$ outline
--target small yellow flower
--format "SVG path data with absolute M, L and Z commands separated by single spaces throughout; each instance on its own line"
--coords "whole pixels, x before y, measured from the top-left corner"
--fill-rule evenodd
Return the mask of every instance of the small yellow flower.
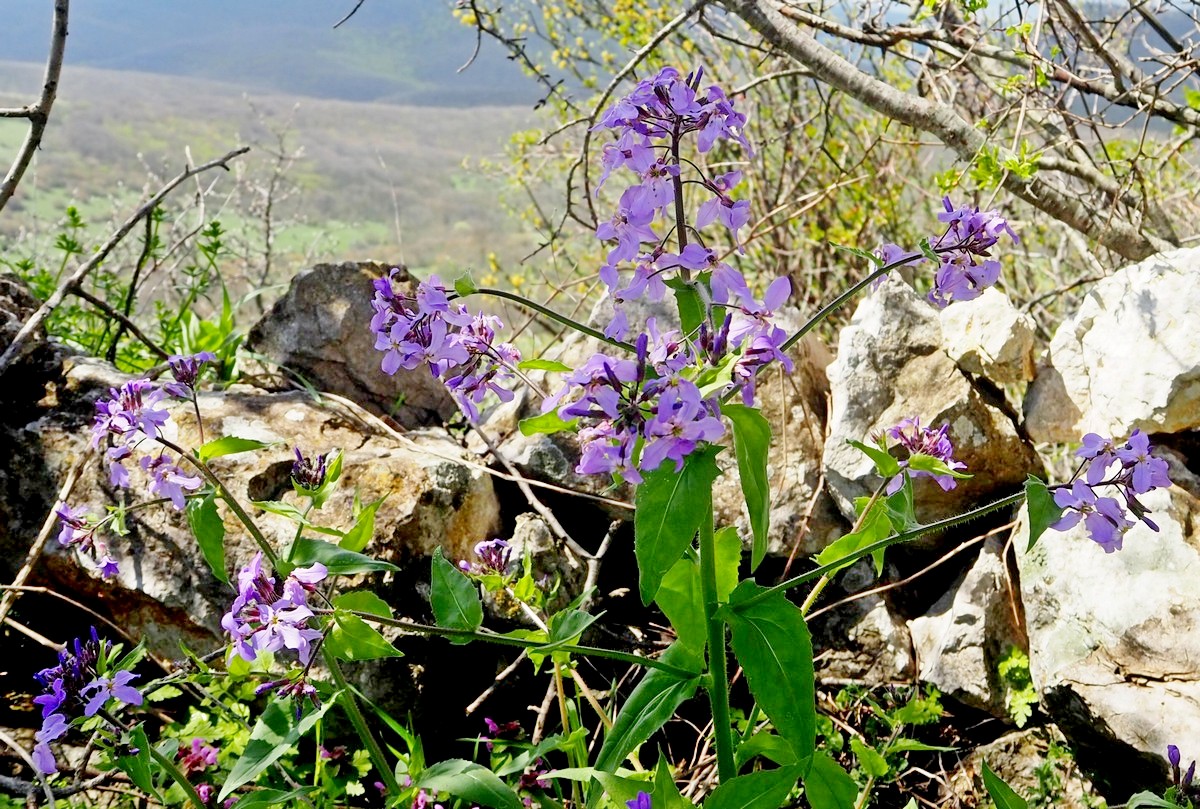
M 526 280 L 524 276 L 519 274 L 511 274 L 509 277 L 509 281 L 514 289 L 520 289 Z

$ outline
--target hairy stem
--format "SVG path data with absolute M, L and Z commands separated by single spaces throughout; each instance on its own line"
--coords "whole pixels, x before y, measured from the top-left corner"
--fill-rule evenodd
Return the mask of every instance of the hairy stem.
M 817 582 L 801 606 L 801 614 L 806 617 L 814 605 L 818 597 L 832 579 L 834 573 L 825 573 Z M 882 494 L 887 484 L 885 479 L 874 492 L 852 528 L 851 534 L 861 530 L 863 523 Z
M 165 756 L 156 749 L 153 744 L 148 744 L 147 748 L 150 755 L 155 761 L 182 789 L 190 803 L 199 809 L 206 809 L 206 804 L 200 797 L 195 788 L 173 761 Z

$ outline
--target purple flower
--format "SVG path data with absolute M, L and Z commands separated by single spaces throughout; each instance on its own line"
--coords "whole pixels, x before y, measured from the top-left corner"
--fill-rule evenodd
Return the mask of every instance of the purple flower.
M 183 510 L 186 505 L 184 490 L 196 491 L 203 485 L 200 476 L 187 474 L 164 453 L 155 457 L 143 456 L 140 460 L 140 465 L 150 477 L 149 487 L 151 492 L 157 496 L 170 499 L 176 509 Z
M 306 597 L 327 574 L 327 568 L 319 563 L 294 570 L 284 581 L 281 589 L 276 589 L 275 579 L 266 575 L 262 568 L 262 555 L 260 551 L 238 574 L 238 596 L 220 622 L 231 638 L 229 660 L 237 655 L 252 663 L 261 651 L 278 651 L 285 648 L 296 651 L 302 664 L 308 664 L 312 653 L 312 643 L 322 636 L 322 632 L 308 627 L 308 621 L 315 615 L 307 606 Z
M 509 543 L 502 539 L 493 539 L 477 543 L 474 548 L 474 552 L 480 561 L 479 566 L 480 572 L 492 573 L 502 575 L 507 573 L 510 561 L 511 551 Z
M 925 261 L 926 257 L 922 254 L 914 254 L 893 243 L 884 243 L 875 251 L 875 255 L 879 258 L 883 266 L 896 264 L 897 266 L 915 266 Z M 872 283 L 872 289 L 877 289 L 889 275 L 885 273 L 877 278 Z M 903 260 L 904 264 L 897 264 Z
M 217 766 L 218 748 L 207 744 L 202 738 L 194 737 L 191 743 L 190 750 L 181 748 L 177 753 L 180 769 L 187 775 L 204 772 L 210 767 Z
M 981 263 L 974 261 L 973 254 L 966 252 L 942 254 L 942 263 L 935 276 L 935 285 L 928 295 L 928 299 L 940 308 L 944 308 L 951 303 L 972 300 L 979 297 L 986 288 L 994 284 L 999 279 L 1001 268 L 999 262 L 987 258 Z
M 97 532 L 102 523 L 82 509 L 74 509 L 67 504 L 61 502 L 55 506 L 54 512 L 61 522 L 61 527 L 58 537 L 60 544 L 67 547 L 74 547 L 79 554 L 97 568 L 105 579 L 118 573 L 117 561 L 111 555 L 106 540 Z
M 779 362 L 787 373 L 791 373 L 794 368 L 793 362 L 782 350 L 782 345 L 787 341 L 787 335 L 782 328 L 771 327 L 753 333 L 751 337 L 743 343 L 741 356 L 733 363 L 732 374 L 733 383 L 741 388 L 743 403 L 749 406 L 753 405 L 758 372 L 764 366 L 772 362 Z
M 130 671 L 118 671 L 114 677 L 99 676 L 85 687 L 82 692 L 85 697 L 90 690 L 94 692 L 88 699 L 84 711 L 85 716 L 94 716 L 111 699 L 116 699 L 128 705 L 141 705 L 143 701 L 142 694 L 135 688 L 129 685 L 130 681 L 140 676 Z
M 1107 554 L 1122 549 L 1124 534 L 1135 524 L 1126 518 L 1124 509 L 1116 499 L 1098 496 L 1092 487 L 1083 481 L 1077 479 L 1070 488 L 1058 488 L 1053 497 L 1056 504 L 1065 510 L 1063 516 L 1049 527 L 1061 531 L 1068 530 L 1083 520 L 1090 538 L 1102 547 Z
M 1143 494 L 1155 488 L 1165 488 L 1171 485 L 1166 461 L 1151 455 L 1151 446 L 1147 435 L 1139 430 L 1134 430 L 1125 446 L 1115 450 L 1115 455 L 1121 462 L 1130 480 L 1130 487 L 1134 494 Z
M 292 465 L 291 478 L 297 487 L 309 492 L 314 492 L 324 484 L 326 477 L 326 465 L 328 454 L 320 454 L 310 458 L 303 455 L 298 447 L 293 447 L 296 460 Z
M 198 377 L 205 365 L 216 360 L 216 356 L 212 352 L 205 351 L 190 355 L 183 356 L 175 355 L 168 358 L 168 363 L 176 382 L 164 384 L 164 390 L 170 395 L 179 398 L 189 398 L 193 395 Z
M 626 801 L 628 809 L 652 809 L 652 803 L 650 794 L 643 791 L 639 791 L 634 799 Z
M 951 474 L 940 474 L 922 469 L 913 469 L 909 461 L 912 455 L 925 455 L 941 461 L 949 470 L 963 470 L 967 466 L 953 458 L 954 447 L 948 437 L 949 424 L 944 424 L 937 429 L 921 426 L 917 417 L 903 419 L 898 425 L 887 429 L 887 435 L 896 441 L 910 453 L 910 458 L 900 462 L 903 471 L 890 480 L 885 491 L 889 495 L 898 491 L 903 484 L 903 478 L 905 474 L 915 477 L 930 477 L 946 492 L 956 487 L 956 480 Z
M 724 427 L 720 419 L 713 415 L 715 407 L 701 397 L 699 389 L 691 382 L 681 380 L 676 384 L 665 389 L 659 398 L 654 416 L 645 423 L 644 434 L 647 442 L 642 453 L 640 467 L 644 472 L 656 469 L 665 460 L 674 460 L 677 471 L 681 470 L 685 457 L 693 452 L 702 441 L 712 442 L 724 435 Z
M 165 397 L 165 392 L 146 379 L 137 379 L 126 383 L 118 389 L 110 389 L 110 396 L 96 401 L 96 415 L 92 430 L 92 447 L 98 447 L 101 441 L 110 436 L 125 444 L 135 443 L 143 437 L 157 437 L 161 428 L 169 418 L 169 413 L 160 406 Z
M 649 226 L 654 217 L 654 208 L 645 205 L 639 187 L 628 188 L 622 195 L 617 211 L 609 221 L 600 223 L 596 231 L 597 238 L 606 241 L 615 239 L 619 243 L 609 252 L 607 262 L 611 264 L 634 259 L 638 254 L 641 242 L 658 242 L 658 237 Z

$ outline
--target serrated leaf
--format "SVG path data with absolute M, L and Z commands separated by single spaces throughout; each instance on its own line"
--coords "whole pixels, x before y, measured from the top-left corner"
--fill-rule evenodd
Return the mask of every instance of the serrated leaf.
M 297 721 L 291 700 L 272 699 L 256 723 L 244 750 L 227 777 L 218 798 L 218 802 L 222 802 L 239 787 L 254 780 L 299 741 L 324 715 L 336 701 L 336 693 L 320 706 Z
M 331 575 L 344 575 L 360 573 L 399 570 L 393 564 L 341 548 L 337 545 L 323 540 L 302 537 L 296 541 L 291 561 L 294 566 L 299 567 L 319 562 L 325 565 Z
M 334 625 L 326 639 L 326 644 L 329 651 L 340 659 L 351 661 L 367 660 L 403 656 L 378 630 L 368 624 L 361 618 L 342 609 L 335 609 L 333 616 Z
M 1013 789 L 990 769 L 985 760 L 981 764 L 983 781 L 985 788 L 998 809 L 1028 809 L 1028 802 L 1019 796 Z
M 386 499 L 387 494 L 364 506 L 360 512 L 354 526 L 345 534 L 338 544 L 344 549 L 355 552 L 362 551 L 374 536 L 376 514 L 379 507 Z
M 851 749 L 864 771 L 869 775 L 879 778 L 886 776 L 890 768 L 883 756 L 856 736 L 850 739 Z
M 227 436 L 204 443 L 197 451 L 197 457 L 204 462 L 220 457 L 247 452 L 254 451 L 272 446 L 272 443 L 232 436 Z
M 203 498 L 188 500 L 186 507 L 187 520 L 204 558 L 216 578 L 227 585 L 230 580 L 225 568 L 225 552 L 224 547 L 225 527 L 217 508 L 214 493 L 210 493 Z
M 836 563 L 840 560 L 849 558 L 852 554 L 891 535 L 892 525 L 883 502 L 877 500 L 865 517 L 860 518 L 861 524 L 859 530 L 843 536 L 825 548 L 816 558 L 817 564 L 823 566 Z M 847 562 L 833 570 L 830 575 L 848 566 L 851 562 Z M 876 561 L 877 572 L 881 566 L 882 558 Z
M 751 572 L 757 567 L 765 556 L 768 540 L 771 498 L 767 466 L 768 453 L 771 439 L 771 426 L 759 410 L 735 404 L 727 404 L 722 407 L 722 413 L 729 418 L 733 426 L 733 440 L 740 481 L 750 520 L 753 538 L 751 557 Z
M 477 587 L 456 567 L 445 558 L 440 547 L 435 550 L 431 565 L 431 604 L 438 627 L 476 631 L 483 623 L 483 614 L 481 600 Z M 469 639 L 452 638 L 451 642 L 459 644 L 468 643 Z
M 708 447 L 687 456 L 681 471 L 677 472 L 672 464 L 667 463 L 646 474 L 635 495 L 635 550 L 639 571 L 640 592 L 643 603 L 649 605 L 658 591 L 663 576 L 671 569 L 691 543 L 702 521 L 710 518 L 712 483 L 720 473 L 714 459 L 719 448 Z
M 877 474 L 884 479 L 889 479 L 898 474 L 901 468 L 898 460 L 893 457 L 882 448 L 873 446 L 854 440 L 847 440 L 847 443 L 859 450 L 868 456 L 875 465 Z
M 785 799 L 799 779 L 801 770 L 800 766 L 789 766 L 771 770 L 759 771 L 735 777 L 723 783 L 713 791 L 704 804 L 704 809 L 777 809 L 784 804 Z
M 805 795 L 812 809 L 854 809 L 859 792 L 855 782 L 845 770 L 824 752 L 819 752 L 814 755 L 810 769 L 803 779 Z
M 556 646 L 576 645 L 582 633 L 600 617 L 579 609 L 566 609 L 552 615 L 548 623 L 549 635 L 549 645 Z
M 689 555 L 684 555 L 663 578 L 654 600 L 675 630 L 679 642 L 697 655 L 702 655 L 706 644 L 707 632 L 700 577 L 699 564 Z
M 1026 551 L 1032 550 L 1043 533 L 1055 522 L 1061 518 L 1063 509 L 1056 504 L 1045 482 L 1034 476 L 1030 475 L 1025 483 L 1026 507 L 1029 520 L 1029 538 Z
M 130 730 L 128 736 L 131 747 L 137 750 L 136 754 L 117 757 L 117 765 L 130 779 L 138 788 L 162 801 L 155 785 L 151 767 L 150 744 L 141 723 Z
M 559 361 L 541 358 L 525 360 L 518 363 L 519 370 L 538 370 L 565 373 L 575 370 Z
M 739 603 L 760 595 L 766 589 L 747 579 L 732 594 L 728 614 L 733 650 L 744 672 L 752 694 L 779 734 L 789 741 L 799 762 L 811 756 L 815 748 L 815 690 L 811 639 L 805 620 L 799 609 L 780 592 L 742 609 L 737 608 Z
M 447 792 L 467 802 L 498 809 L 525 809 L 515 792 L 490 770 L 476 763 L 459 759 L 448 759 L 424 769 L 415 780 L 414 786 L 433 792 Z
M 573 429 L 578 419 L 573 419 L 569 421 L 562 419 L 556 411 L 551 411 L 540 415 L 520 420 L 518 426 L 523 436 L 530 436 L 538 434 L 552 434 Z
M 657 669 L 648 669 L 642 679 L 622 706 L 596 758 L 595 769 L 613 773 L 629 755 L 670 719 L 681 704 L 692 696 L 699 684 L 699 674 L 685 680 L 670 672 Z M 669 647 L 660 659 L 665 663 L 698 672 L 702 661 L 688 650 L 677 643 Z

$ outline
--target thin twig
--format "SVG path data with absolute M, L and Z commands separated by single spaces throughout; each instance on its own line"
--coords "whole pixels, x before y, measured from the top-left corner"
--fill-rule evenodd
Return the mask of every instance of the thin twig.
M 162 360 L 167 360 L 171 355 L 143 333 L 132 320 L 112 307 L 101 299 L 78 287 L 69 290 L 70 293 L 82 299 L 98 309 L 109 318 L 117 321 Z M 112 344 L 114 348 L 117 344 L 115 340 Z M 112 357 L 115 358 L 115 351 Z
M 0 358 L 0 376 L 5 372 L 21 351 L 24 345 L 54 309 L 60 305 L 68 293 L 80 286 L 81 282 L 103 262 L 111 252 L 145 216 L 149 215 L 172 190 L 192 176 L 219 167 L 227 170 L 229 161 L 248 152 L 250 147 L 242 147 L 231 151 L 221 157 L 196 167 L 189 167 L 166 184 L 115 231 L 94 254 L 68 277 L 58 287 L 24 324 Z
M 8 117 L 26 117 L 30 123 L 29 131 L 17 155 L 0 185 L 0 211 L 4 208 L 13 195 L 41 142 L 58 89 L 68 31 L 69 0 L 55 0 L 50 48 L 43 80 L 42 92 L 38 101 L 30 106 L 14 112 L 19 113 Z

